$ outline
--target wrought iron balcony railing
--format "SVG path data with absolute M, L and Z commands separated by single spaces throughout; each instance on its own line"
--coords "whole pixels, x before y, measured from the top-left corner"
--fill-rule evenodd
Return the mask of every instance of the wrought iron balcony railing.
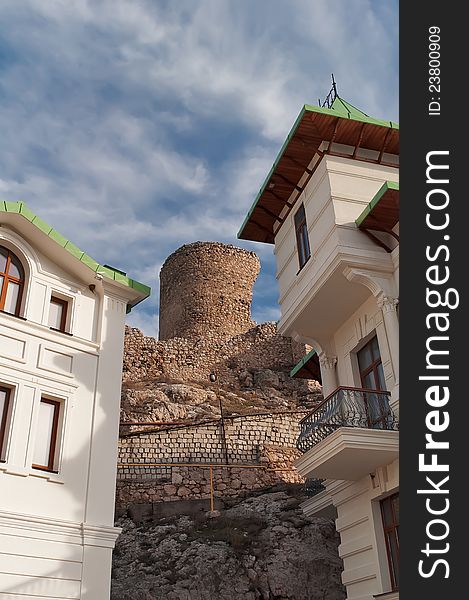
M 300 421 L 300 433 L 297 443 L 298 449 L 304 453 L 331 434 L 340 427 L 347 427 L 388 430 L 398 430 L 398 421 L 389 404 L 389 392 L 347 387 L 339 387 L 325 399 L 309 414 Z

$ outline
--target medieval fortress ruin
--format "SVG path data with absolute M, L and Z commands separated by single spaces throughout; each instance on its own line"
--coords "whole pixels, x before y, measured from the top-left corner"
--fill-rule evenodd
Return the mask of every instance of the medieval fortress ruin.
M 138 329 L 126 328 L 117 489 L 117 507 L 121 509 L 136 503 L 155 503 L 174 500 L 203 499 L 210 497 L 210 477 L 215 496 L 221 498 L 268 486 L 280 481 L 293 482 L 302 481 L 291 465 L 297 454 L 295 443 L 298 433 L 298 423 L 320 396 L 320 389 L 316 382 L 291 379 L 288 372 L 308 352 L 306 347 L 278 334 L 274 323 L 255 324 L 251 319 L 253 286 L 260 270 L 260 263 L 256 254 L 234 246 L 211 242 L 195 242 L 181 247 L 168 257 L 161 270 L 160 319 L 160 340 L 144 336 Z M 216 374 L 216 381 L 210 381 L 210 373 Z

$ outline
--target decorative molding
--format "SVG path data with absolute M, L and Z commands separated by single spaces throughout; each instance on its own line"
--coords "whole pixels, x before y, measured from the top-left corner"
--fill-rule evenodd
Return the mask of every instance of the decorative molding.
M 337 363 L 337 357 L 335 356 L 328 356 L 323 352 L 322 351 L 319 355 L 319 361 L 322 371 L 322 369 L 327 370 L 334 370 Z
M 99 355 L 99 344 L 76 336 L 70 336 L 60 332 L 55 332 L 48 327 L 32 321 L 19 319 L 6 313 L 0 313 L 0 324 L 6 328 L 39 338 L 43 341 L 51 342 L 64 347 L 68 350 L 73 349 L 95 355 Z
M 381 293 L 378 297 L 377 300 L 378 307 L 383 311 L 383 313 L 395 312 L 400 299 L 388 296 Z
M 282 314 L 279 324 L 279 334 L 290 336 L 290 330 L 298 316 L 312 300 L 337 269 L 342 269 L 344 276 L 349 271 L 366 276 L 375 276 L 381 279 L 386 288 L 391 288 L 394 267 L 388 254 L 384 253 L 373 256 L 344 252 L 344 247 L 338 245 L 325 260 L 318 271 L 308 285 L 299 286 L 299 282 L 294 278 L 287 289 L 280 295 L 279 302 L 282 308 Z M 287 297 L 299 287 L 296 297 L 287 305 Z M 366 260 L 366 268 L 350 267 L 350 265 L 363 264 Z M 378 294 L 382 288 L 375 283 Z
M 343 272 L 344 276 L 351 282 L 357 283 L 362 285 L 368 288 L 375 297 L 383 291 L 379 283 L 372 277 L 371 273 L 364 270 L 357 269 L 346 267 Z
M 310 337 L 299 334 L 295 329 L 291 334 L 291 336 L 296 342 L 308 345 L 315 349 L 318 356 L 324 353 L 322 346 L 317 340 Z
M 377 579 L 376 565 L 374 562 L 366 564 L 350 569 L 345 569 L 342 573 L 342 580 L 343 584 L 347 586 L 370 580 Z
M 66 543 L 73 543 L 83 545 L 90 545 L 108 548 L 113 548 L 115 542 L 122 529 L 113 526 L 89 524 L 82 522 L 76 522 L 44 517 L 0 511 L 0 534 L 18 535 L 45 540 L 44 533 L 50 540 Z
M 350 541 L 340 544 L 338 549 L 339 555 L 342 559 L 357 555 L 372 549 L 373 545 L 370 535 L 367 535 L 354 538 Z
M 40 344 L 37 366 L 39 368 L 66 377 L 74 378 L 73 371 L 73 366 L 74 354 L 59 351 L 54 348 L 50 347 L 45 344 Z

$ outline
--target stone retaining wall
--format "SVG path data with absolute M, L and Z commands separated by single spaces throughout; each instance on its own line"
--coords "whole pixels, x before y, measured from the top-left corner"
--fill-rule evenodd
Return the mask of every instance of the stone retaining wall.
M 213 464 L 214 489 L 218 497 L 239 495 L 244 492 L 272 485 L 280 481 L 298 483 L 302 481 L 291 464 L 300 455 L 295 446 L 299 430 L 299 421 L 307 412 L 306 411 L 285 413 L 231 417 L 225 420 L 226 446 L 230 467 L 222 467 L 226 462 L 224 448 L 222 442 L 220 422 L 130 435 L 120 438 L 117 483 L 117 506 L 120 510 L 133 503 L 167 501 L 193 498 L 197 499 L 208 498 L 210 494 L 209 467 L 203 464 Z M 167 463 L 169 466 L 150 466 L 150 463 Z M 173 466 L 183 462 L 185 466 Z M 186 465 L 194 462 L 194 466 Z M 251 469 L 247 465 L 257 467 Z

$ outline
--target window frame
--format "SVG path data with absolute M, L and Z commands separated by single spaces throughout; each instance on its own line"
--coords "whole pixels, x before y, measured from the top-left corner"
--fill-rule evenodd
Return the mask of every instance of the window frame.
M 26 276 L 23 264 L 19 257 L 6 246 L 0 245 L 1 248 L 7 252 L 7 258 L 5 268 L 5 270 L 0 272 L 0 276 L 3 277 L 2 286 L 0 292 L 0 312 L 18 317 L 20 314 L 21 309 Z M 19 291 L 14 313 L 4 309 L 8 287 L 10 281 L 19 285 Z M 11 257 L 14 257 L 19 264 L 21 268 L 22 279 L 14 277 L 8 274 L 10 263 L 11 265 Z
M 56 295 L 52 293 L 49 301 L 49 305 L 48 324 L 49 324 L 50 308 L 51 304 L 56 304 L 62 306 L 62 312 L 60 324 L 60 328 L 56 328 L 49 325 L 49 326 L 52 331 L 56 331 L 64 333 L 68 333 L 66 329 L 68 315 L 69 305 L 69 301 Z
M 300 271 L 301 271 L 311 257 L 311 253 L 305 208 L 303 202 L 294 215 L 294 224 L 296 237 L 298 258 Z
M 48 465 L 40 465 L 32 462 L 32 468 L 53 473 L 58 473 L 58 470 L 55 468 L 56 464 L 56 454 L 61 410 L 63 402 L 57 399 L 42 396 L 40 402 L 41 403 L 49 404 L 54 406 L 53 423 L 49 448 L 48 459 Z
M 373 372 L 375 381 L 379 383 L 379 379 L 377 367 L 382 364 L 382 360 L 381 353 L 379 346 L 379 340 L 375 332 L 375 335 L 369 339 L 367 343 L 360 348 L 356 353 L 357 357 L 358 368 L 360 377 L 360 382 L 363 389 L 369 389 L 364 383 L 366 376 Z M 375 338 L 378 349 L 379 357 L 371 362 L 369 366 L 362 370 L 360 363 L 359 357 L 360 353 L 373 343 Z M 386 389 L 382 389 L 379 387 L 375 390 L 380 392 L 387 391 Z
M 399 591 L 399 586 L 396 580 L 396 572 L 399 580 L 399 562 L 400 558 L 399 539 L 398 531 L 399 527 L 399 520 L 395 515 L 393 499 L 400 496 L 398 491 L 380 501 L 381 520 L 382 524 L 385 542 L 389 573 L 392 591 Z M 387 524 L 385 518 L 384 507 L 385 503 L 389 503 L 392 517 L 392 523 Z M 388 533 L 395 536 L 395 545 L 398 556 L 394 556 L 392 549 L 389 543 Z
M 11 388 L 0 384 L 0 391 L 5 392 L 5 402 L 2 414 L 0 416 L 0 463 L 6 462 L 6 458 L 3 458 L 3 452 L 5 444 L 7 437 L 6 437 L 8 426 L 8 417 L 10 409 L 11 404 L 12 390 Z

